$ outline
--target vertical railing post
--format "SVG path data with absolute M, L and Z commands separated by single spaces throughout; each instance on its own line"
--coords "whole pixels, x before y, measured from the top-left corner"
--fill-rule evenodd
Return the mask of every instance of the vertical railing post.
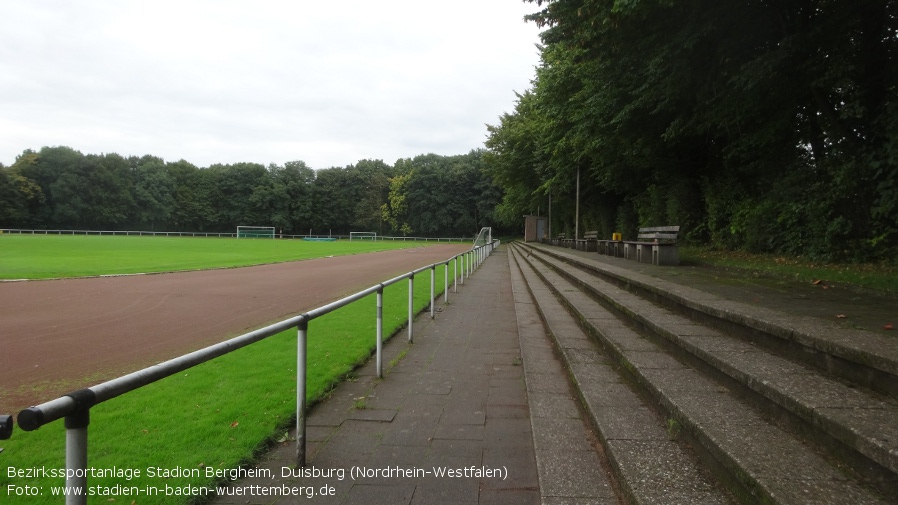
M 413 317 L 414 295 L 414 273 L 412 273 L 409 278 L 408 291 L 409 289 L 408 299 L 408 342 L 413 344 Z
M 430 315 L 431 319 L 435 319 L 435 309 L 434 311 L 435 302 L 435 264 L 431 264 L 430 281 L 430 296 L 429 300 L 430 310 Z
M 307 343 L 308 321 L 303 317 L 297 328 L 297 403 L 296 436 L 296 460 L 298 468 L 304 468 L 306 464 L 306 397 L 307 355 Z
M 466 266 L 465 260 L 466 256 L 467 253 L 462 253 L 459 258 L 460 258 L 461 263 L 460 276 L 460 282 L 463 286 L 464 285 Z
M 457 293 L 458 291 L 458 269 L 459 257 L 460 256 L 456 255 L 454 263 L 454 292 Z
M 89 408 L 79 408 L 73 413 L 65 417 L 66 439 L 66 467 L 67 473 L 66 480 L 67 496 L 65 501 L 66 505 L 87 505 L 87 478 L 88 440 Z
M 378 378 L 383 378 L 383 359 L 382 355 L 383 347 L 383 298 L 384 288 L 382 283 L 376 293 L 376 372 Z
M 448 304 L 448 297 L 449 289 L 448 276 L 449 262 L 452 260 L 447 260 L 444 266 L 444 304 Z

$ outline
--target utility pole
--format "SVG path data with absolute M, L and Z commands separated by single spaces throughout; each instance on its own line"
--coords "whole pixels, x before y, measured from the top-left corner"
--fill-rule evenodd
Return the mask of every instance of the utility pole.
M 576 195 L 575 202 L 576 200 L 575 209 L 575 240 L 579 239 L 579 207 L 580 185 L 580 170 L 579 166 L 577 170 L 576 185 Z

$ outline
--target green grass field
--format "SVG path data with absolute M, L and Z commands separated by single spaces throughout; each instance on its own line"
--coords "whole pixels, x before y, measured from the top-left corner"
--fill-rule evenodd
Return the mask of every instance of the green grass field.
M 100 495 L 88 498 L 90 504 L 111 503 L 159 504 L 188 503 L 193 499 L 168 496 L 123 496 L 125 488 L 211 486 L 217 480 L 206 478 L 206 469 L 232 469 L 251 460 L 266 444 L 284 436 L 295 411 L 296 330 L 290 330 L 94 407 L 91 411 L 88 466 L 97 469 L 118 469 L 142 474 L 137 478 L 90 478 L 88 486 L 105 486 L 107 491 L 117 485 L 118 496 Z M 309 323 L 307 398 L 312 403 L 325 397 L 334 385 L 370 356 L 375 344 L 375 300 L 373 295 Z M 28 504 L 61 503 L 63 499 L 53 496 L 51 488 L 65 486 L 62 478 L 21 478 L 10 474 L 9 469 L 64 469 L 64 428 L 60 420 L 31 433 L 17 429 L 11 439 L 0 443 L 6 450 L 0 457 L 0 497 L 12 499 L 4 502 Z M 408 286 L 404 281 L 386 288 L 384 299 L 384 335 L 391 335 L 402 327 L 407 316 Z M 147 476 L 147 468 L 197 469 L 200 477 L 166 478 Z M 415 282 L 415 306 L 418 311 L 429 305 L 429 274 Z M 331 244 L 302 243 L 300 247 L 267 255 L 272 259 Z M 251 241 L 255 254 L 267 245 L 276 250 L 280 241 Z M 436 292 L 442 292 L 445 265 L 436 270 Z M 18 496 L 27 484 L 40 491 L 41 496 Z M 148 244 L 168 240 L 156 238 L 142 241 Z M 354 241 L 355 250 L 345 249 L 350 253 L 362 251 Z M 182 239 L 215 242 L 219 239 Z M 181 257 L 197 257 L 180 251 Z
M 227 268 L 314 258 L 332 255 L 336 256 L 415 247 L 420 247 L 422 243 L 411 242 L 363 241 L 310 242 L 299 240 L 128 236 L 66 235 L 25 235 L 1 234 L 0 239 L 0 279 L 41 279 L 122 274 L 164 272 L 216 268 Z

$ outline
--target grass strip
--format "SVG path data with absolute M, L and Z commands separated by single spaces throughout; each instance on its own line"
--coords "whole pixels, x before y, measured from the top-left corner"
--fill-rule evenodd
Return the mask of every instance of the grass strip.
M 418 247 L 422 243 L 385 241 L 357 241 L 313 242 L 293 240 L 178 237 L 72 235 L 26 235 L 0 234 L 0 279 L 38 279 L 167 272 L 217 268 L 228 268 L 289 261 Z
M 166 488 L 203 488 L 214 485 L 218 479 L 205 477 L 207 471 L 231 469 L 252 460 L 270 442 L 282 436 L 291 425 L 295 410 L 296 330 L 292 329 L 94 407 L 90 414 L 88 467 L 141 473 L 138 478 L 88 478 L 88 486 L 102 486 L 120 494 L 89 497 L 88 504 L 116 503 L 158 504 L 191 503 L 196 497 L 163 496 Z M 324 398 L 334 385 L 370 356 L 375 346 L 375 295 L 370 296 L 309 323 L 307 398 L 310 403 Z M 9 475 L 9 469 L 64 469 L 65 455 L 63 422 L 57 421 L 34 432 L 15 431 L 13 438 L 2 443 L 6 450 L 0 457 L 0 494 L 25 505 L 60 503 L 62 498 L 52 496 L 51 487 L 64 487 L 64 478 L 21 478 Z M 384 289 L 384 335 L 394 335 L 406 324 L 408 305 L 408 284 L 400 282 Z M 429 272 L 416 275 L 414 299 L 416 312 L 428 306 L 430 297 Z M 149 477 L 147 469 L 180 469 L 189 476 Z M 436 268 L 435 293 L 443 291 L 444 265 Z M 16 496 L 25 484 L 40 489 L 41 496 Z M 143 490 L 150 488 L 160 489 L 160 496 L 147 496 Z M 124 496 L 130 487 L 141 491 L 141 495 Z
M 749 272 L 754 274 L 779 279 L 808 283 L 818 281 L 826 281 L 831 283 L 892 296 L 898 296 L 898 265 L 882 263 L 874 264 L 841 264 L 818 262 L 801 257 L 789 257 L 778 255 L 749 253 L 737 251 L 724 251 L 698 247 L 680 247 L 681 260 L 685 264 L 705 265 Z

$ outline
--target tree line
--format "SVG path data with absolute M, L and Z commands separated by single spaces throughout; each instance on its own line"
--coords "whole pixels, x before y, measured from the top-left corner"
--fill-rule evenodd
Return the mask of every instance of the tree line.
M 353 165 L 314 170 L 301 161 L 264 165 L 253 163 L 217 164 L 202 168 L 183 160 L 172 163 L 151 155 L 126 157 L 116 154 L 84 154 L 69 147 L 45 147 L 37 151 L 27 150 L 9 167 L 0 166 L 0 228 L 185 231 L 233 232 L 238 225 L 274 226 L 286 234 L 346 234 L 350 231 L 375 231 L 380 234 L 473 237 L 481 227 L 492 225 L 492 214 L 502 195 L 483 168 L 483 150 L 456 156 L 422 155 L 397 161 L 393 166 L 378 160 L 362 160 Z
M 540 64 L 530 90 L 519 95 L 514 110 L 489 127 L 487 163 L 505 194 L 496 214 L 507 224 L 552 205 L 553 232 L 574 232 L 575 181 L 580 174 L 580 231 L 598 229 L 603 237 L 619 230 L 632 237 L 638 225 L 681 225 L 690 241 L 726 248 L 800 255 L 825 260 L 856 261 L 894 259 L 898 248 L 898 3 L 894 0 L 690 0 L 524 0 L 536 5 L 529 20 L 543 27 Z

